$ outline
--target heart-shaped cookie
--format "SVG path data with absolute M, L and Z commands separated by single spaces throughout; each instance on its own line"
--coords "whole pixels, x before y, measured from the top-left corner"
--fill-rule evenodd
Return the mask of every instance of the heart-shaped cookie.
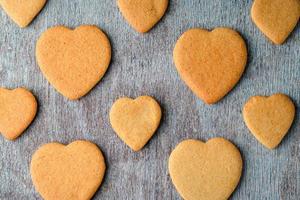
M 253 4 L 251 12 L 251 16 L 253 21 L 262 32 L 272 41 L 276 44 L 282 44 L 293 30 L 295 28 L 300 17 L 300 0 L 255 0 Z
M 237 32 L 228 28 L 217 28 L 210 32 L 202 29 L 192 29 L 187 31 L 180 37 L 175 46 L 173 54 L 175 65 L 181 77 L 184 81 L 198 97 L 205 101 L 206 103 L 211 104 L 215 103 L 221 99 L 236 85 L 243 73 L 247 62 L 247 50 L 245 42 Z
M 171 154 L 169 160 L 169 171 L 172 181 L 180 195 L 186 200 L 224 200 L 228 199 L 235 189 L 239 182 L 242 171 L 242 159 L 239 150 L 231 143 L 227 140 L 222 138 L 214 138 L 205 143 L 198 140 L 186 140 L 177 145 Z
M 76 28 L 75 30 L 71 30 L 65 27 L 61 26 L 51 28 L 42 34 L 37 43 L 36 48 L 36 53 L 37 61 L 43 74 L 59 93 L 72 100 L 78 99 L 88 93 L 101 79 L 105 73 L 109 65 L 111 58 L 111 48 L 110 43 L 107 37 L 100 29 L 95 26 L 84 25 Z
M 248 100 L 243 109 L 243 114 L 244 120 L 247 126 L 258 141 L 268 148 L 272 149 L 278 146 L 281 141 L 287 133 L 291 126 L 293 122 L 295 114 L 295 107 L 293 103 L 289 97 L 283 94 L 276 94 L 269 97 L 257 96 L 252 97 Z
M 13 90 L 9 90 L 4 88 L 0 88 L 0 131 L 6 139 L 13 140 L 20 136 L 24 131 L 31 123 L 35 117 L 37 110 L 37 102 L 35 98 L 32 93 L 27 90 L 22 88 L 18 88 Z
M 66 146 L 59 143 L 52 143 L 46 144 L 39 148 L 34 154 L 31 161 L 30 171 L 33 183 L 36 189 L 45 200 L 86 200 L 91 199 L 102 182 L 106 168 L 104 158 L 99 148 L 93 143 L 86 141 L 76 141 Z
M 117 3 L 119 8 L 121 12 L 124 17 L 133 28 L 137 31 L 141 33 L 143 33 L 147 32 L 162 18 L 165 13 L 167 9 L 168 4 L 168 0 L 118 0 Z
M 46 0 L 0 0 L 0 4 L 5 11 L 11 18 L 18 25 L 23 28 L 27 26 L 36 16 L 41 10 L 44 6 L 46 2 Z
M 141 96 L 134 100 L 129 98 L 121 98 L 116 101 L 113 105 L 110 111 L 110 122 L 114 130 L 117 134 L 129 147 L 135 151 L 139 151 L 150 139 L 153 135 L 157 129 L 159 125 L 161 117 L 161 109 L 159 105 L 152 97 L 146 96 Z

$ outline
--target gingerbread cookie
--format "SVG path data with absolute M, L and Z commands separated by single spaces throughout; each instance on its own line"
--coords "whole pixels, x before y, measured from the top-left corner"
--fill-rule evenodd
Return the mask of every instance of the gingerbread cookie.
M 228 199 L 235 189 L 239 182 L 241 175 L 243 162 L 239 150 L 231 143 L 227 140 L 222 138 L 214 138 L 205 143 L 198 140 L 186 140 L 177 145 L 171 154 L 169 160 L 169 171 L 172 181 L 180 195 L 186 200 L 224 200 Z
M 217 28 L 210 32 L 203 29 L 192 29 L 187 31 L 180 37 L 175 46 L 173 54 L 175 65 L 181 77 L 196 95 L 208 104 L 214 104 L 224 97 L 237 83 L 243 74 L 247 61 L 247 50 L 246 45 L 242 37 L 235 31 L 228 28 Z
M 29 25 L 30 23 L 42 9 L 44 6 L 46 2 L 46 0 L 0 0 L 0 4 L 6 13 L 11 17 L 13 21 L 21 27 L 23 28 Z
M 155 132 L 159 125 L 161 117 L 161 109 L 159 105 L 152 97 L 146 96 L 141 96 L 134 100 L 129 98 L 121 98 L 116 101 L 113 105 L 110 112 L 110 122 L 114 130 L 117 134 L 129 147 L 135 151 L 139 151 L 148 142 Z
M 293 122 L 295 115 L 295 107 L 293 103 L 289 97 L 283 94 L 276 94 L 269 97 L 257 96 L 251 97 L 245 105 L 243 109 L 243 114 L 244 120 L 247 126 L 258 141 L 268 148 L 272 149 L 278 146 L 281 141 L 287 133 L 291 126 Z
M 300 17 L 300 0 L 255 0 L 253 4 L 251 12 L 251 16 L 253 21 L 262 32 L 272 41 L 276 44 L 281 44 L 287 39 L 289 35 L 296 26 L 298 21 Z
M 91 199 L 102 182 L 106 168 L 104 158 L 99 148 L 93 143 L 86 141 L 76 141 L 66 146 L 59 143 L 51 143 L 41 146 L 34 154 L 31 161 L 30 171 L 33 183 L 36 189 L 45 200 L 86 200 Z
M 168 0 L 118 0 L 117 3 L 120 10 L 124 17 L 133 28 L 137 31 L 141 33 L 144 33 L 149 31 L 163 16 L 167 9 L 168 4 Z
M 13 140 L 20 136 L 31 123 L 35 117 L 37 110 L 37 102 L 35 98 L 32 93 L 27 90 L 22 88 L 18 88 L 13 90 L 9 90 L 4 88 L 0 88 L 0 131 L 6 139 Z
M 111 58 L 111 48 L 110 43 L 107 37 L 100 29 L 95 26 L 84 25 L 77 27 L 74 31 L 62 26 L 53 27 L 44 32 L 39 39 L 36 46 L 36 55 L 37 61 L 43 74 L 59 93 L 72 100 L 78 99 L 88 93 L 101 79 L 105 73 L 109 65 Z

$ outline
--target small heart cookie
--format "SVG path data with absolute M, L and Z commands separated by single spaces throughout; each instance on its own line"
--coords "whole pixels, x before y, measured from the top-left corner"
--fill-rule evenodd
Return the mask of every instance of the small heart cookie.
M 42 9 L 44 6 L 46 2 L 46 0 L 0 0 L 0 4 L 6 13 L 10 16 L 12 20 L 22 28 L 23 28 L 29 25 L 30 23 Z
M 210 32 L 202 29 L 193 29 L 189 30 L 182 35 L 177 42 L 174 49 L 173 56 L 177 70 L 184 81 L 196 95 L 208 104 L 214 104 L 225 96 L 237 83 L 243 74 L 247 61 L 247 50 L 245 42 L 237 32 L 228 28 L 217 28 Z
M 260 30 L 272 41 L 276 44 L 281 44 L 285 41 L 296 26 L 300 17 L 300 0 L 255 0 L 253 4 L 251 12 L 251 16 L 253 21 Z
M 37 61 L 43 74 L 59 93 L 72 100 L 78 99 L 88 93 L 101 79 L 105 73 L 109 65 L 111 58 L 111 48 L 110 43 L 107 37 L 100 29 L 95 26 L 84 25 L 76 28 L 75 30 L 71 30 L 65 27 L 61 26 L 51 28 L 42 34 L 37 42 L 36 49 L 36 55 Z
M 113 105 L 110 111 L 110 122 L 114 130 L 117 134 L 129 147 L 135 151 L 141 150 L 145 144 L 149 141 L 157 129 L 159 125 L 161 117 L 161 110 L 160 106 L 152 97 L 146 96 L 141 96 L 134 100 L 129 98 L 121 98 L 116 101 Z
M 4 88 L 0 88 L 0 131 L 6 139 L 13 140 L 20 136 L 31 123 L 35 117 L 37 110 L 37 102 L 35 98 L 32 93 L 27 90 L 22 88 L 18 88 L 13 90 L 9 90 Z
M 225 139 L 221 138 L 214 138 L 205 143 L 198 140 L 186 140 L 177 145 L 171 154 L 169 160 L 169 171 L 172 181 L 180 195 L 186 200 L 224 200 L 228 199 L 235 189 L 239 182 L 241 175 L 243 162 L 239 151 L 232 143 Z
M 45 200 L 86 200 L 91 199 L 98 188 L 100 186 L 103 179 L 106 168 L 104 158 L 99 148 L 93 143 L 86 141 L 76 141 L 66 146 L 59 143 L 52 143 L 46 144 L 39 148 L 34 154 L 31 161 L 30 171 L 33 183 L 36 189 Z
M 243 114 L 244 120 L 247 126 L 258 141 L 268 148 L 272 149 L 278 146 L 281 141 L 287 133 L 291 126 L 293 122 L 295 115 L 295 107 L 293 103 L 289 97 L 283 94 L 276 94 L 269 97 L 257 96 L 251 97 L 245 105 L 243 109 Z
M 143 33 L 147 32 L 162 18 L 166 11 L 168 6 L 168 0 L 118 0 L 117 3 L 119 8 L 121 12 L 124 17 L 133 28 L 137 31 L 141 33 Z

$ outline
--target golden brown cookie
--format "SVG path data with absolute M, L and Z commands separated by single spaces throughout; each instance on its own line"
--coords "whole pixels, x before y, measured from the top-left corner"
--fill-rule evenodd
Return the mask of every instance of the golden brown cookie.
M 169 159 L 169 171 L 172 181 L 180 195 L 186 200 L 224 200 L 228 199 L 235 189 L 239 182 L 241 175 L 243 162 L 239 151 L 232 143 L 225 139 L 221 138 L 214 138 L 205 143 L 198 140 L 186 140 L 177 145 L 177 146 L 172 152 Z
M 260 142 L 265 146 L 270 149 L 276 148 L 287 133 L 293 122 L 295 114 L 295 107 L 293 103 L 289 97 L 283 94 L 276 94 L 269 97 L 257 96 L 252 97 L 248 100 L 243 109 L 243 114 L 244 120 L 247 126 L 255 137 Z
M 243 73 L 247 62 L 247 50 L 246 45 L 242 37 L 234 30 L 227 28 L 217 28 L 210 32 L 203 29 L 192 29 L 187 31 L 180 37 L 175 46 L 173 54 L 174 61 L 179 74 L 184 81 L 196 95 L 208 104 L 213 104 L 221 99 L 236 85 Z
M 32 93 L 27 90 L 23 88 L 18 88 L 13 90 L 9 90 L 4 88 L 0 88 L 0 131 L 6 139 L 13 140 L 20 136 L 31 123 L 35 117 L 37 110 L 37 102 L 35 98 Z
M 161 117 L 161 109 L 159 105 L 152 97 L 146 96 L 141 96 L 134 100 L 129 98 L 121 98 L 116 101 L 113 105 L 110 111 L 110 122 L 114 130 L 117 134 L 129 147 L 135 151 L 138 151 L 142 149 L 144 145 L 148 142 L 155 132 L 159 125 Z
M 228 199 L 235 189 L 239 182 L 241 175 L 243 162 L 239 151 L 232 143 L 225 139 L 221 138 L 214 138 L 205 143 L 198 140 L 186 140 L 177 145 L 177 146 L 172 152 L 169 159 L 169 171 L 172 181 L 180 195 L 186 200 L 224 200 Z
M 44 6 L 46 2 L 46 0 L 0 0 L 0 4 L 6 13 L 10 16 L 13 21 L 21 27 L 23 28 L 29 25 L 30 23 L 42 9 Z
M 262 32 L 272 41 L 276 44 L 281 44 L 287 39 L 289 35 L 296 26 L 298 21 L 300 17 L 300 0 L 255 0 L 253 4 L 251 12 L 251 16 L 253 21 Z
M 109 65 L 111 58 L 111 48 L 110 43 L 107 37 L 97 26 L 84 25 L 77 27 L 74 31 L 62 26 L 53 27 L 44 32 L 39 39 L 36 46 L 36 53 L 37 61 L 43 74 L 59 93 L 72 100 L 78 99 L 88 93 L 101 79 L 105 73 Z
M 76 141 L 66 146 L 59 143 L 51 143 L 41 146 L 34 154 L 31 161 L 30 171 L 33 183 L 36 189 L 45 200 L 87 200 L 91 199 L 98 188 L 100 186 L 103 179 L 106 168 L 104 158 L 99 148 L 93 143 L 86 141 Z
M 121 12 L 124 17 L 133 28 L 137 31 L 141 33 L 143 33 L 147 32 L 162 18 L 165 13 L 167 9 L 168 4 L 168 0 L 118 0 L 117 3 L 119 8 Z

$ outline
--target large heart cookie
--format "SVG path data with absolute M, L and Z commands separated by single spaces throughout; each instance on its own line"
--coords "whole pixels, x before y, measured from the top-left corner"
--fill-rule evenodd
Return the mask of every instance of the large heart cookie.
M 113 129 L 124 142 L 131 148 L 135 151 L 139 151 L 149 140 L 155 132 L 159 125 L 161 117 L 161 109 L 159 105 L 152 97 L 146 96 L 141 96 L 134 100 L 129 98 L 122 98 L 117 100 L 113 105 L 110 112 L 110 121 Z
M 86 200 L 91 199 L 103 180 L 105 169 L 106 168 L 104 158 L 99 148 L 94 144 L 87 141 L 76 141 L 66 146 L 58 143 L 53 143 L 45 144 L 36 151 L 32 157 L 30 169 L 33 183 L 36 189 L 45 200 Z
M 295 27 L 296 26 L 300 16 L 300 0 L 255 0 L 252 7 L 251 14 L 253 21 L 262 32 L 272 41 L 276 44 L 281 44 L 284 42 Z
M 221 99 L 236 85 L 243 73 L 247 62 L 247 51 L 245 42 L 237 32 L 228 28 L 217 28 L 210 32 L 202 29 L 193 29 L 189 30 L 182 35 L 177 42 L 173 53 L 174 61 L 177 69 L 181 77 L 196 95 L 205 101 L 206 103 L 211 104 L 215 103 Z
M 0 0 L 0 4 L 7 14 L 11 17 L 13 21 L 21 27 L 23 28 L 27 26 L 35 17 L 41 10 L 44 6 L 46 2 L 46 0 Z
M 42 34 L 37 43 L 36 48 L 36 53 L 37 61 L 42 72 L 51 84 L 63 95 L 72 100 L 80 98 L 89 92 L 101 79 L 105 73 L 109 65 L 111 57 L 111 47 L 108 38 L 98 27 L 85 25 L 72 30 L 62 26 L 51 28 Z
M 177 145 L 171 154 L 169 160 L 169 170 L 172 181 L 180 195 L 186 200 L 224 200 L 228 199 L 235 189 L 239 182 L 242 171 L 242 159 L 239 150 L 231 143 L 229 141 L 222 138 L 213 138 L 206 143 L 196 140 L 186 140 Z
M 137 31 L 143 33 L 148 32 L 163 16 L 166 11 L 168 4 L 168 0 L 118 0 L 118 6 L 120 10 L 124 17 L 133 28 Z
M 251 132 L 262 144 L 271 149 L 275 148 L 281 141 L 287 133 L 293 122 L 295 114 L 295 107 L 293 103 L 288 96 L 281 94 L 276 94 L 269 97 L 255 96 L 250 98 L 243 108 L 243 114 L 244 120 L 247 126 Z
M 22 88 L 18 88 L 13 90 L 9 90 L 4 88 L 0 88 L 0 131 L 6 139 L 13 140 L 20 136 L 24 131 L 31 123 L 35 117 L 37 110 L 37 102 L 34 96 L 27 90 Z

